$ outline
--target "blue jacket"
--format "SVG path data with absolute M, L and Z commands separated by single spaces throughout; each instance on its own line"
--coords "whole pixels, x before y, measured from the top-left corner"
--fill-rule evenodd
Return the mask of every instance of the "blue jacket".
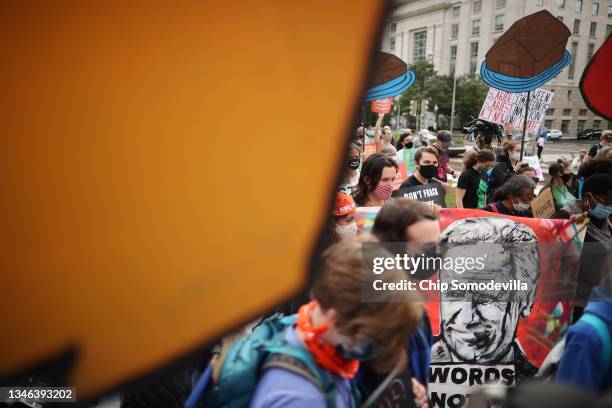
M 585 389 L 592 391 L 608 390 L 612 389 L 612 368 L 609 361 L 605 378 L 603 374 L 605 370 L 603 358 L 603 342 L 600 335 L 592 325 L 579 321 L 569 328 L 566 340 L 565 349 L 558 368 L 556 379 L 562 382 L 573 384 Z M 595 315 L 605 322 L 612 338 L 612 291 L 600 285 L 595 287 L 584 313 Z

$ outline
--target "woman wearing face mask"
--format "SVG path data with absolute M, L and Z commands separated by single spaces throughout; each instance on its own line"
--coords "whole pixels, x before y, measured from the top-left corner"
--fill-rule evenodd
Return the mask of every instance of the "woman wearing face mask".
M 336 201 L 330 225 L 330 234 L 331 242 L 335 243 L 343 240 L 355 238 L 357 236 L 358 230 L 357 225 L 354 219 L 356 208 L 353 198 L 350 195 L 342 193 L 336 193 Z
M 393 181 L 395 180 L 397 172 L 397 167 L 394 161 L 390 159 L 384 154 L 378 153 L 369 157 L 363 163 L 358 184 L 358 188 L 355 194 L 355 201 L 358 206 L 382 206 L 386 200 L 390 198 L 393 191 Z
M 577 183 L 577 179 L 576 175 L 572 173 L 571 163 L 561 158 L 556 161 L 563 166 L 563 173 L 561 177 L 564 183 L 567 187 L 572 195 L 576 198 L 578 194 L 577 189 L 578 188 Z
M 359 170 L 361 154 L 360 153 L 360 148 L 352 142 L 349 146 L 349 150 L 348 157 L 346 163 L 344 178 L 342 184 L 339 186 L 338 191 L 339 192 L 351 195 L 354 195 L 357 189 L 359 178 Z
M 575 196 L 571 192 L 563 180 L 564 168 L 563 164 L 555 163 L 549 166 L 549 174 L 551 178 L 548 185 L 551 189 L 556 209 L 558 210 L 568 205 L 569 201 L 575 200 Z
M 466 168 L 459 177 L 456 192 L 456 204 L 457 208 L 483 208 L 486 204 L 486 194 L 487 190 L 486 173 L 495 163 L 495 155 L 490 150 L 482 150 L 468 158 L 465 164 Z
M 501 151 L 497 156 L 495 165 L 488 178 L 489 183 L 488 196 L 490 200 L 497 189 L 503 185 L 509 178 L 516 174 L 521 167 L 522 163 L 519 159 L 520 155 L 519 144 L 514 141 L 507 140 L 502 143 L 502 147 Z
M 534 197 L 534 192 L 536 185 L 530 178 L 523 175 L 515 175 L 508 179 L 505 184 L 498 189 L 492 199 L 493 202 L 484 207 L 484 211 L 531 218 L 533 216 L 530 209 L 531 203 Z
M 318 375 L 327 378 L 332 385 L 324 392 L 312 382 L 288 369 L 274 367 L 264 370 L 259 379 L 250 407 L 260 408 L 283 407 L 327 407 L 333 404 L 338 408 L 359 406 L 351 380 L 355 378 L 361 362 L 366 361 L 378 371 L 391 370 L 398 362 L 406 359 L 404 345 L 417 326 L 422 306 L 408 291 L 393 296 L 399 296 L 399 301 L 362 302 L 363 262 L 361 243 L 356 241 L 343 241 L 330 247 L 322 256 L 321 267 L 312 287 L 311 294 L 313 300 L 300 308 L 296 317 L 296 324 L 285 332 L 284 338 L 287 343 L 308 353 L 321 371 Z M 389 269 L 376 278 L 386 283 L 400 283 L 405 276 L 404 272 L 397 269 Z M 389 256 L 387 252 L 377 251 L 384 256 Z
M 566 206 L 554 214 L 552 218 L 570 219 L 577 223 L 582 223 L 586 218 L 588 221 L 578 275 L 577 301 L 586 301 L 593 287 L 597 285 L 601 277 L 593 271 L 599 271 L 606 254 L 612 251 L 612 223 L 611 219 L 612 211 L 612 160 L 607 160 L 608 166 L 600 166 L 596 158 L 584 164 L 579 175 L 585 178 L 583 189 L 583 200 L 571 200 Z M 574 321 L 580 317 L 582 310 L 580 305 L 574 309 Z M 592 170 L 601 170 L 607 168 L 608 173 L 591 173 Z

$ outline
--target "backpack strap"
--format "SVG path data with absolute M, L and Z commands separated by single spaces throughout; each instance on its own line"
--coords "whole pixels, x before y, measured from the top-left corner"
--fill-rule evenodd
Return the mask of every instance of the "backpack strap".
M 604 365 L 603 378 L 607 377 L 612 355 L 612 345 L 609 331 L 606 324 L 597 316 L 589 313 L 584 313 L 578 321 L 583 321 L 592 327 L 596 330 L 602 342 L 603 346 L 603 351 L 602 349 Z
M 316 364 L 311 354 L 303 348 L 286 344 L 283 339 L 284 344 L 270 345 L 266 346 L 266 350 L 270 353 L 262 366 L 261 371 L 271 368 L 281 368 L 292 372 L 310 381 L 325 397 L 328 408 L 335 408 L 335 387 L 329 376 Z

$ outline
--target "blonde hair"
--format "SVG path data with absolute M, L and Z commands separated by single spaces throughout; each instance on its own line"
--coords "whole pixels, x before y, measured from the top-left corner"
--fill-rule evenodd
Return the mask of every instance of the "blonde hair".
M 327 310 L 333 308 L 336 312 L 335 326 L 339 332 L 350 337 L 355 341 L 373 341 L 376 345 L 376 351 L 371 363 L 373 370 L 383 373 L 390 372 L 401 359 L 406 359 L 405 344 L 414 332 L 423 312 L 422 305 L 414 295 L 407 291 L 393 294 L 393 301 L 380 301 L 372 302 L 362 301 L 362 284 L 370 285 L 372 274 L 363 270 L 362 242 L 376 242 L 375 238 L 367 234 L 361 237 L 361 241 L 345 240 L 333 245 L 323 253 L 321 268 L 312 288 L 312 297 L 317 300 L 322 309 Z M 408 277 L 404 271 L 393 269 L 375 277 L 386 282 L 400 282 Z M 377 256 L 391 257 L 390 253 L 381 248 L 374 250 Z

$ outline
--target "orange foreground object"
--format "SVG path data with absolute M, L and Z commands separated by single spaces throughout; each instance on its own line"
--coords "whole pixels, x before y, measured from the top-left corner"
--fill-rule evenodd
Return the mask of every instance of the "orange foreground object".
M 182 2 L 5 2 L 0 5 L 2 62 L 0 69 L 2 119 L 0 123 L 0 169 L 3 198 L 0 202 L 0 269 L 3 277 L 0 287 L 0 379 L 7 379 L 72 347 L 77 354 L 67 381 L 76 387 L 79 400 L 107 390 L 154 370 L 264 312 L 301 289 L 307 278 L 312 251 L 332 208 L 333 192 L 343 161 L 351 124 L 366 83 L 368 60 L 373 51 L 386 3 L 366 0 L 314 1 L 297 2 L 280 0 L 209 2 L 191 0 Z

